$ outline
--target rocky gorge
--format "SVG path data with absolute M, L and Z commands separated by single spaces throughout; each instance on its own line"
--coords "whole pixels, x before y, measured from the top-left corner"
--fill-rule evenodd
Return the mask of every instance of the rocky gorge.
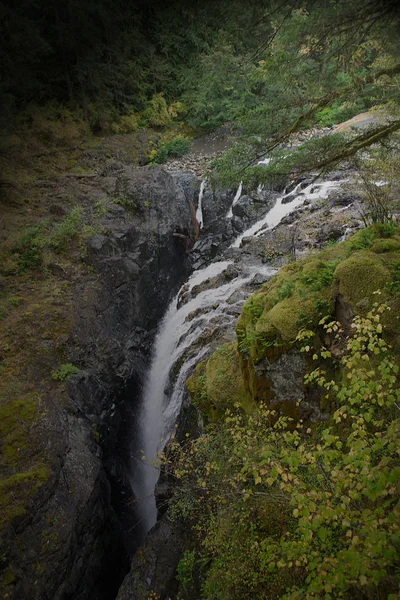
M 197 265 L 201 255 L 203 259 L 202 268 L 196 272 L 181 289 L 171 306 L 157 342 L 162 345 L 166 335 L 173 340 L 171 354 L 167 360 L 168 367 L 162 371 L 157 364 L 161 385 L 159 410 L 167 423 L 167 429 L 158 431 L 157 440 L 166 439 L 176 421 L 179 435 L 189 431 L 193 434 L 199 426 L 196 415 L 185 388 L 185 382 L 195 405 L 205 419 L 213 420 L 236 401 L 243 401 L 244 389 L 239 374 L 240 366 L 236 346 L 235 324 L 247 299 L 276 273 L 277 269 L 298 253 L 299 256 L 343 239 L 361 226 L 356 205 L 357 193 L 340 189 L 340 185 L 349 181 L 349 173 L 336 172 L 328 185 L 307 181 L 297 183 L 294 193 L 291 186 L 283 197 L 271 190 L 267 193 L 259 190 L 258 194 L 235 196 L 232 213 L 228 218 L 229 226 L 234 227 L 235 213 L 244 216 L 243 206 L 260 206 L 260 196 L 264 195 L 263 207 L 256 222 L 248 231 L 257 237 L 247 237 L 236 230 L 225 250 L 223 242 L 218 244 L 218 251 L 210 257 L 207 239 L 211 225 L 207 218 L 207 190 L 205 194 L 204 230 L 190 255 Z M 118 595 L 118 599 L 145 598 L 152 592 L 162 598 L 174 596 L 176 585 L 174 577 L 185 535 L 178 523 L 171 523 L 163 518 L 151 531 L 144 546 L 135 556 L 130 574 L 126 578 Z M 290 412 L 300 396 L 305 368 L 304 360 L 298 353 L 288 352 L 273 360 L 267 372 L 258 372 L 257 377 L 262 387 L 269 380 L 275 404 Z M 318 398 L 307 399 L 303 396 L 301 417 L 317 421 L 326 418 L 320 410 Z M 157 505 L 162 514 L 169 495 L 168 482 L 162 476 L 156 488 Z M 305 205 L 298 208 L 286 207 L 287 216 L 275 217 L 278 224 L 274 228 L 273 206 L 277 204 L 284 208 L 286 199 Z M 248 407 L 264 397 L 255 391 Z M 161 448 L 157 442 L 152 448 L 151 455 Z M 263 215 L 270 215 L 270 223 L 263 223 Z M 207 383 L 204 391 L 204 376 Z
M 112 596 L 140 537 L 137 529 L 129 533 L 134 523 L 132 487 L 128 475 L 134 425 L 156 328 L 171 298 L 193 269 L 188 251 L 199 233 L 194 217 L 201 182 L 189 173 L 169 173 L 159 167 L 134 168 L 125 155 L 105 160 L 90 152 L 86 159 L 90 176 L 64 174 L 53 180 L 39 180 L 35 186 L 46 214 L 40 214 L 39 227 L 48 214 L 61 221 L 68 218 L 66 206 L 79 202 L 84 211 L 84 218 L 94 223 L 83 248 L 71 248 L 79 268 L 57 258 L 46 261 L 47 276 L 54 287 L 51 302 L 32 305 L 41 288 L 44 279 L 30 280 L 31 301 L 25 295 L 21 310 L 14 309 L 3 322 L 1 343 L 7 362 L 3 384 L 17 372 L 29 384 L 31 373 L 21 374 L 25 364 L 42 375 L 34 393 L 26 389 L 7 391 L 8 401 L 2 407 L 2 434 L 4 449 L 2 495 L 2 595 L 6 598 L 96 598 Z M 215 254 L 220 243 L 228 244 L 233 232 L 222 219 L 232 202 L 235 190 L 205 193 L 204 204 L 206 243 L 202 240 L 203 264 Z M 63 362 L 78 365 L 79 372 L 65 381 L 49 380 L 49 372 Z M 32 310 L 44 329 L 27 328 L 24 320 L 31 317 Z M 14 266 L 4 265 L 6 292 Z
M 45 382 L 34 395 L 16 396 L 12 403 L 17 419 L 4 412 L 7 428 L 5 439 L 9 459 L 2 465 L 6 475 L 2 504 L 3 551 L 2 590 L 4 598 L 113 599 L 131 558 L 146 535 L 137 514 L 140 492 L 135 487 L 135 466 L 141 447 L 136 433 L 142 409 L 140 402 L 150 365 L 157 328 L 171 300 L 175 297 L 174 314 L 181 314 L 173 332 L 171 359 L 162 386 L 174 407 L 168 419 L 168 429 L 178 422 L 182 431 L 199 427 L 185 388 L 186 379 L 193 398 L 199 396 L 196 406 L 201 406 L 200 374 L 219 367 L 218 348 L 223 348 L 223 359 L 239 368 L 235 329 L 236 319 L 240 316 L 244 333 L 248 326 L 242 313 L 245 302 L 285 263 L 343 240 L 362 226 L 358 205 L 361 200 L 354 172 L 348 169 L 332 172 L 323 183 L 311 175 L 288 185 L 286 189 L 214 190 L 191 173 L 159 167 L 132 167 L 128 161 L 110 159 L 100 165 L 89 155 L 87 164 L 97 164 L 91 178 L 61 176 L 57 182 L 40 182 L 40 190 L 48 199 L 47 210 L 55 215 L 66 197 L 80 198 L 89 217 L 97 205 L 97 233 L 87 237 L 83 257 L 85 272 L 74 278 L 67 268 L 49 264 L 49 270 L 69 283 L 68 314 L 61 314 L 65 327 L 54 335 L 42 334 L 39 357 L 47 369 L 60 353 L 80 370 L 55 387 Z M 117 596 L 122 600 L 145 598 L 153 590 L 163 598 L 174 589 L 174 572 L 180 557 L 181 537 L 178 527 L 162 519 L 151 531 L 144 546 L 135 554 L 131 571 Z M 301 388 L 304 360 L 290 351 L 275 358 L 265 372 L 260 364 L 254 380 L 252 354 L 258 350 L 249 350 L 248 377 L 250 404 L 266 394 L 277 403 L 290 408 Z M 204 413 L 210 419 L 224 409 L 224 402 L 212 388 L 212 376 Z M 317 398 L 303 399 L 308 419 L 324 419 Z M 31 485 L 29 494 L 20 492 L 12 474 L 17 463 Z M 225 393 L 234 398 L 244 383 L 234 378 L 225 384 Z M 169 497 L 168 484 L 161 479 L 157 493 L 160 503 Z M 29 450 L 23 446 L 24 435 L 31 435 L 34 442 Z M 168 439 L 169 431 L 157 432 Z

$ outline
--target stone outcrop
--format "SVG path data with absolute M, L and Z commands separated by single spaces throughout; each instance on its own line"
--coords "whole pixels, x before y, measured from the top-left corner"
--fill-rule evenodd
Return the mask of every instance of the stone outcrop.
M 106 232 L 90 239 L 85 260 L 93 272 L 76 284 L 74 327 L 64 339 L 71 362 L 83 366 L 78 374 L 70 377 L 61 402 L 49 396 L 41 401 L 42 410 L 32 420 L 38 442 L 36 457 L 41 456 L 41 467 L 32 472 L 36 478 L 30 486 L 30 498 L 23 498 L 23 509 L 11 512 L 9 520 L 2 521 L 3 561 L 0 573 L 1 597 L 7 599 L 54 600 L 100 598 L 116 591 L 126 560 L 121 523 L 116 514 L 120 505 L 132 495 L 126 474 L 128 429 L 133 425 L 138 398 L 149 357 L 152 336 L 169 300 L 190 271 L 185 250 L 172 234 L 179 230 L 193 237 L 192 205 L 197 199 L 199 183 L 192 175 L 172 175 L 160 168 L 137 169 L 121 164 L 109 166 L 104 175 L 97 175 L 96 191 L 114 203 L 104 219 Z M 104 565 L 114 580 L 110 588 L 100 579 Z
M 183 533 L 177 524 L 169 522 L 165 517 L 156 524 L 148 536 L 145 546 L 138 550 L 132 562 L 130 572 L 125 579 L 118 593 L 117 600 L 148 600 L 151 593 L 162 600 L 175 597 L 177 590 L 177 582 L 175 578 L 176 570 L 183 551 Z

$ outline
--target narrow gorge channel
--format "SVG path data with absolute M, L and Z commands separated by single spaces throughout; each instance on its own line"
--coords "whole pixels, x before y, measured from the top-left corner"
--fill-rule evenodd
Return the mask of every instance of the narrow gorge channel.
M 278 225 L 288 215 L 305 203 L 312 206 L 317 202 L 322 203 L 341 182 L 336 179 L 319 182 L 302 181 L 277 196 L 272 207 L 247 229 L 235 237 L 226 250 L 211 263 L 193 273 L 172 300 L 160 324 L 153 347 L 151 365 L 145 381 L 137 427 L 136 442 L 132 457 L 130 481 L 136 498 L 135 507 L 141 542 L 156 523 L 158 514 L 155 490 L 159 476 L 159 470 L 157 454 L 165 447 L 179 420 L 183 403 L 187 401 L 185 383 L 195 366 L 215 349 L 216 341 L 235 339 L 234 330 L 237 318 L 246 299 L 262 282 L 267 281 L 277 270 L 248 252 L 245 245 L 241 248 L 242 242 L 250 237 L 258 238 Z M 200 227 L 207 227 L 207 220 L 203 218 L 202 203 L 206 188 L 204 180 L 200 187 L 196 216 Z M 226 224 L 230 222 L 241 200 L 243 188 L 240 183 L 225 218 Z M 202 244 L 202 233 L 193 251 Z M 264 191 L 260 187 L 257 193 L 262 195 Z

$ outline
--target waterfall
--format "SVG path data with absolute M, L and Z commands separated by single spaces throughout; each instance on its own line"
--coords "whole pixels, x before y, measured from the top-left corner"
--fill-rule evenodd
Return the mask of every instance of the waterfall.
M 334 181 L 328 181 L 317 184 L 312 183 L 299 192 L 303 183 L 298 184 L 293 191 L 278 198 L 276 203 L 272 209 L 259 221 L 237 237 L 231 247 L 240 247 L 241 242 L 245 237 L 258 236 L 262 234 L 267 229 L 275 227 L 282 219 L 296 208 L 303 204 L 305 200 L 314 201 L 320 199 L 322 200 L 326 198 L 330 190 L 338 186 L 340 182 Z M 290 197 L 291 201 L 285 203 L 285 200 Z
M 144 460 L 135 460 L 132 470 L 132 484 L 137 500 L 136 504 L 138 517 L 146 534 L 157 521 L 157 510 L 154 491 L 159 475 L 157 453 L 164 448 L 178 418 L 184 393 L 186 379 L 194 365 L 207 355 L 209 349 L 206 344 L 192 345 L 202 334 L 207 326 L 217 317 L 233 323 L 237 316 L 227 301 L 232 294 L 249 283 L 257 272 L 269 277 L 274 273 L 273 269 L 261 264 L 251 267 L 246 267 L 241 275 L 214 288 L 200 290 L 195 287 L 223 273 L 233 261 L 220 261 L 194 272 L 172 301 L 161 323 L 154 343 L 151 365 L 144 389 L 138 426 L 139 447 L 143 453 Z M 258 222 L 242 234 L 233 242 L 232 247 L 239 247 L 243 238 L 252 235 L 260 235 L 265 229 L 276 226 L 284 216 L 303 203 L 306 199 L 313 200 L 326 198 L 329 190 L 338 185 L 338 182 L 328 181 L 309 185 L 300 192 L 302 184 L 297 185 L 291 193 L 283 194 L 272 209 Z M 172 368 L 184 352 L 189 352 L 179 372 L 171 394 L 168 389 L 170 382 L 169 376 Z M 202 183 L 199 195 L 198 220 L 202 224 L 201 203 L 205 182 Z M 232 205 L 239 200 L 242 190 L 242 184 L 240 184 Z
M 203 198 L 206 181 L 204 178 L 201 182 L 198 200 L 198 206 L 196 212 L 196 218 L 200 229 L 204 228 L 203 227 L 203 221 L 202 204 L 202 200 Z
M 205 290 L 178 309 L 178 301 L 182 288 L 172 301 L 160 325 L 154 344 L 150 370 L 144 387 L 141 410 L 138 425 L 139 447 L 143 454 L 143 460 L 136 456 L 132 469 L 132 486 L 137 497 L 136 511 L 142 524 L 141 528 L 147 531 L 156 523 L 157 512 L 154 494 L 154 488 L 159 476 L 157 454 L 164 446 L 170 432 L 170 426 L 180 411 L 172 411 L 167 405 L 167 397 L 165 393 L 171 368 L 179 357 L 203 331 L 205 322 L 210 319 L 212 315 L 202 315 L 201 325 L 189 334 L 189 329 L 193 329 L 195 320 L 185 321 L 189 314 L 196 309 L 211 307 L 216 301 L 221 301 L 243 284 L 243 280 L 235 280 L 215 290 Z M 193 288 L 209 278 L 215 277 L 224 271 L 232 262 L 222 261 L 210 265 L 202 270 L 194 272 L 185 285 L 185 293 L 189 294 Z M 170 415 L 166 424 L 164 414 L 167 408 Z
M 236 192 L 236 193 L 231 206 L 226 216 L 226 218 L 232 218 L 233 214 L 233 208 L 237 203 L 241 197 L 243 186 L 241 181 Z

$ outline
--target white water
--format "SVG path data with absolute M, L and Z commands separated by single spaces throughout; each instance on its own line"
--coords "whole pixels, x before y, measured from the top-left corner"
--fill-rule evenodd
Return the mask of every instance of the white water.
M 299 194 L 298 192 L 301 187 L 301 183 L 297 185 L 293 191 L 278 198 L 276 203 L 272 209 L 259 221 L 237 237 L 231 247 L 240 247 L 241 242 L 245 237 L 258 236 L 262 234 L 266 229 L 270 229 L 274 227 L 287 215 L 302 204 L 307 200 L 311 201 L 326 198 L 330 190 L 338 186 L 340 182 L 334 181 L 328 181 L 317 184 L 313 183 L 306 187 Z M 293 200 L 286 204 L 281 202 L 289 196 L 293 196 Z M 311 192 L 312 188 L 316 191 Z
M 203 346 L 184 366 L 177 379 L 172 396 L 169 401 L 165 391 L 168 385 L 170 371 L 176 361 L 193 343 L 202 333 L 210 320 L 222 314 L 227 305 L 225 300 L 236 290 L 250 281 L 256 272 L 251 269 L 246 277 L 237 278 L 217 288 L 208 289 L 201 292 L 178 309 L 177 304 L 181 292 L 173 299 L 160 326 L 154 345 L 154 351 L 150 369 L 143 393 L 142 408 L 139 424 L 140 448 L 143 452 L 144 460 L 137 462 L 133 468 L 133 485 L 137 498 L 137 512 L 144 529 L 148 530 L 156 523 L 157 513 L 154 491 L 159 475 L 157 452 L 161 451 L 166 443 L 180 411 L 186 376 L 191 367 L 207 353 L 208 348 Z M 211 264 L 204 269 L 193 273 L 185 286 L 187 293 L 202 282 L 223 272 L 231 264 L 228 260 Z M 198 309 L 205 309 L 205 313 L 191 319 L 186 320 L 189 314 Z M 269 274 L 273 273 L 274 269 L 269 269 Z
M 204 193 L 206 182 L 207 181 L 203 180 L 201 182 L 198 201 L 198 206 L 196 212 L 196 218 L 200 229 L 204 228 L 203 227 L 203 220 L 202 205 L 202 201 Z
M 205 289 L 193 298 L 191 294 L 196 286 L 224 272 L 233 261 L 222 261 L 208 265 L 203 270 L 195 271 L 171 303 L 159 328 L 154 345 L 151 365 L 144 391 L 138 429 L 139 435 L 139 443 L 144 455 L 144 461 L 136 461 L 133 467 L 132 485 L 137 497 L 137 514 L 146 533 L 157 521 L 157 511 L 154 491 L 159 475 L 157 453 L 163 449 L 173 429 L 180 412 L 186 379 L 192 367 L 206 355 L 209 349 L 207 345 L 201 344 L 197 350 L 190 348 L 214 318 L 234 321 L 235 317 L 229 315 L 223 310 L 229 307 L 227 300 L 232 293 L 250 282 L 256 272 L 272 276 L 274 269 L 264 265 L 248 268 L 246 274 L 216 288 Z M 282 204 L 282 200 L 290 195 L 283 195 L 265 217 L 238 237 L 231 246 L 238 247 L 244 237 L 261 234 L 264 229 L 276 226 L 282 218 L 307 199 L 313 200 L 326 197 L 328 191 L 339 184 L 330 181 L 318 184 L 311 184 L 299 194 L 300 184 L 291 192 L 293 199 L 289 204 Z M 185 351 L 189 352 L 179 373 L 171 394 L 166 393 L 169 383 L 169 375 L 173 366 Z M 240 183 L 232 205 L 240 198 L 242 188 Z M 201 200 L 204 189 L 203 183 L 200 190 L 198 211 L 201 210 Z M 178 308 L 178 301 L 189 300 Z M 197 315 L 193 317 L 192 312 L 201 309 Z
M 243 186 L 241 181 L 240 183 L 236 193 L 231 206 L 227 213 L 226 218 L 232 218 L 233 214 L 233 208 L 237 203 L 241 197 Z

